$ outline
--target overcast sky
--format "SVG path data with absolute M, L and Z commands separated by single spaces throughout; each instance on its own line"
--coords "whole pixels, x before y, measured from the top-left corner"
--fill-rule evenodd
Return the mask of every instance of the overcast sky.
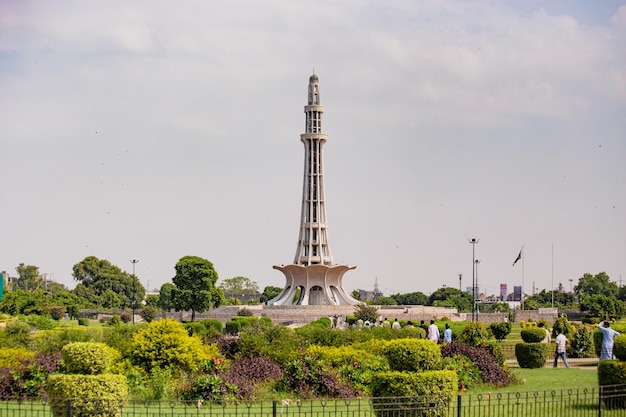
M 373 289 L 376 278 L 383 293 L 430 292 L 444 285 L 471 286 L 473 250 L 467 238 L 475 238 L 480 291 L 498 294 L 500 283 L 548 289 L 561 283 L 567 288 L 585 273 L 606 272 L 615 282 L 626 281 L 626 1 L 385 1 L 363 0 L 301 2 L 297 1 L 0 1 L 0 269 L 14 275 L 18 263 L 36 265 L 55 280 L 73 288 L 72 266 L 88 255 L 103 258 L 131 273 L 131 259 L 139 259 L 135 272 L 150 290 L 172 280 L 175 263 L 184 255 L 198 255 L 212 261 L 221 279 L 244 275 L 263 286 L 284 286 L 285 279 L 272 265 L 293 263 L 299 229 L 304 149 L 299 137 L 304 131 L 308 79 L 314 69 L 319 78 L 324 113 L 326 194 L 330 244 L 334 262 L 358 266 L 344 276 L 344 289 Z M 511 265 L 524 244 L 524 262 Z

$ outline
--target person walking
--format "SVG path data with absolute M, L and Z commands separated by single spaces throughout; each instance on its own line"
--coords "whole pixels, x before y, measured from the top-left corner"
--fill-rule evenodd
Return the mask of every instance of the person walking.
M 566 336 L 560 330 L 559 333 L 555 339 L 556 345 L 556 351 L 554 361 L 554 368 L 558 367 L 557 366 L 557 361 L 560 356 L 564 363 L 566 368 L 569 368 L 566 356 L 566 347 L 568 340 Z
M 427 339 L 436 342 L 434 343 L 438 343 L 440 335 L 438 327 L 435 324 L 434 320 L 431 320 L 430 325 L 428 328 L 428 334 Z
M 621 334 L 610 327 L 610 322 L 606 321 L 603 321 L 598 324 L 598 329 L 603 333 L 603 339 L 601 347 L 600 361 L 607 359 L 614 359 L 613 351 L 614 341 L 615 337 L 619 336 Z
M 452 343 L 452 331 L 449 323 L 446 323 L 445 328 L 443 335 L 443 342 L 446 343 Z

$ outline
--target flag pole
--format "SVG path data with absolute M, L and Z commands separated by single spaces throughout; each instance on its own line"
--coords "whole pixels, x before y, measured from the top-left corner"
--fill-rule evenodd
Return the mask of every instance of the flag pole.
M 522 284 L 521 303 L 521 309 L 524 310 L 524 294 L 525 296 L 524 289 L 524 274 L 525 258 L 525 254 L 522 253 Z M 522 247 L 522 251 L 523 253 L 524 244 Z

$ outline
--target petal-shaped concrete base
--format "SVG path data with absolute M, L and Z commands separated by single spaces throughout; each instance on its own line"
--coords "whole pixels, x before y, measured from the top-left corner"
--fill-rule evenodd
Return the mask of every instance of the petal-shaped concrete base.
M 361 303 L 346 293 L 342 286 L 342 279 L 345 272 L 356 268 L 356 266 L 338 265 L 329 266 L 325 265 L 311 265 L 307 266 L 294 264 L 289 265 L 273 266 L 273 268 L 282 271 L 286 278 L 286 283 L 282 292 L 275 298 L 269 301 L 267 305 L 355 305 Z M 296 294 L 299 288 L 300 292 L 298 299 L 294 300 Z

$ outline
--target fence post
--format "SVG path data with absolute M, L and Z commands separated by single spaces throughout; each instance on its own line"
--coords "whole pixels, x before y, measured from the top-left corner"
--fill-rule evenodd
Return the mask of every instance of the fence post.
M 602 415 L 602 411 L 603 393 L 603 388 L 600 384 L 598 391 L 599 392 L 598 399 L 598 417 L 601 417 Z
M 461 417 L 462 415 L 461 409 L 462 407 L 462 397 L 460 393 L 458 394 L 457 395 L 457 417 Z
M 277 400 L 273 400 L 272 403 L 272 415 L 273 417 L 277 417 Z
M 70 417 L 72 416 L 72 412 L 71 399 L 68 399 L 67 402 L 67 416 Z

